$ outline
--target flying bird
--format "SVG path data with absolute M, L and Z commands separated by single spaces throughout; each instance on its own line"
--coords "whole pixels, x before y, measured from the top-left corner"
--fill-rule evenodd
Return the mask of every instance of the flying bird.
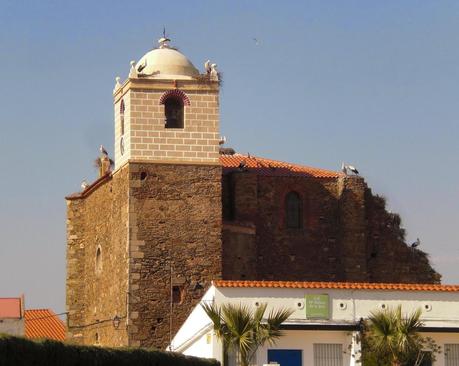
M 254 43 L 255 41 L 256 46 L 257 46 L 261 43 L 257 38 L 253 38 Z
M 207 60 L 204 65 L 205 69 L 207 74 L 210 74 L 212 69 L 211 68 L 211 64 L 210 60 Z
M 409 246 L 412 248 L 417 248 L 421 243 L 419 238 L 417 238 L 415 242 L 414 242 Z
M 106 156 L 108 156 L 108 152 L 106 150 L 103 145 L 100 145 L 99 152 L 100 150 L 100 153 Z

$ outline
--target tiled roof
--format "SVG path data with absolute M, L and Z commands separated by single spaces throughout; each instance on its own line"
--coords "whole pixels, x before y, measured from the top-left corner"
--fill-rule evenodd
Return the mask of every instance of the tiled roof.
M 45 338 L 62 341 L 66 339 L 66 331 L 65 326 L 61 319 L 50 309 L 32 309 L 25 311 L 25 334 L 26 338 L 33 339 Z
M 427 291 L 450 292 L 459 292 L 459 285 L 420 284 L 381 283 L 365 283 L 343 282 L 305 282 L 283 281 L 242 281 L 220 280 L 216 280 L 212 282 L 215 287 L 253 288 L 289 288 L 312 289 L 334 289 L 369 290 L 380 290 L 403 291 Z
M 220 155 L 220 161 L 225 171 L 234 171 L 243 169 L 260 175 L 273 176 L 298 176 L 318 178 L 337 178 L 344 175 L 340 172 L 328 170 L 293 164 L 280 161 L 257 157 L 249 155 L 236 154 L 232 155 Z M 245 168 L 239 168 L 242 164 Z

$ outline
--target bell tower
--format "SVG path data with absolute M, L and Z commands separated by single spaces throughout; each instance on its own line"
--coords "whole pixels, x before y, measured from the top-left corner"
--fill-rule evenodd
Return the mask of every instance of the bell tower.
M 128 79 L 121 85 L 118 77 L 114 91 L 115 125 L 115 171 L 130 161 L 202 163 L 207 164 L 218 164 L 219 134 L 219 83 L 216 68 L 208 66 L 205 73 L 201 74 L 185 56 L 169 45 L 168 38 L 160 38 L 159 47 L 148 52 L 136 63 L 131 61 L 131 68 Z
M 215 64 L 206 63 L 205 72 L 201 74 L 183 54 L 169 45 L 170 40 L 164 37 L 159 40 L 159 47 L 148 52 L 136 63 L 132 61 L 129 76 L 122 86 L 117 78 L 114 93 L 115 121 L 115 167 L 112 177 L 127 183 L 127 253 L 128 293 L 126 329 L 129 346 L 156 347 L 161 348 L 165 347 L 214 279 L 221 278 L 222 268 L 222 221 L 221 184 L 222 172 L 219 160 L 219 79 Z

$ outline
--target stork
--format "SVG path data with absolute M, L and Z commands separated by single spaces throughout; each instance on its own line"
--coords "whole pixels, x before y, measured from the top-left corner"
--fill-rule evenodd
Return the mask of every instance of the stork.
M 359 171 L 352 165 L 346 165 L 346 169 L 348 169 L 353 173 L 356 175 L 360 174 L 359 173 Z
M 139 72 L 139 73 L 143 71 L 147 65 L 147 59 L 145 59 L 143 63 L 144 64 L 139 65 L 137 68 L 137 72 Z
M 211 63 L 210 79 L 216 81 L 220 80 L 219 79 L 217 67 L 217 64 L 213 63 L 212 65 Z
M 84 191 L 88 186 L 89 188 L 89 185 L 87 181 L 85 180 L 84 179 L 81 183 L 81 189 Z
M 210 60 L 207 60 L 204 64 L 205 69 L 206 73 L 206 74 L 210 74 L 211 72 L 211 64 Z
M 420 244 L 421 243 L 419 238 L 417 238 L 415 242 L 414 242 L 409 246 L 412 248 L 417 248 Z
M 106 150 L 103 145 L 100 145 L 99 152 L 100 150 L 100 153 L 106 156 L 108 156 L 108 152 Z

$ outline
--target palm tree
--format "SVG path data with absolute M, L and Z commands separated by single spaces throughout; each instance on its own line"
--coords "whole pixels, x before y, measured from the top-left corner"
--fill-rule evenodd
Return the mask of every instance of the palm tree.
M 421 310 L 419 309 L 410 314 L 406 315 L 402 314 L 401 305 L 394 309 L 390 309 L 383 311 L 371 313 L 368 322 L 368 331 L 365 337 L 367 341 L 370 353 L 373 353 L 376 359 L 383 364 L 389 363 L 393 366 L 399 366 L 404 364 L 414 354 L 418 354 L 422 351 L 423 339 L 417 331 L 422 325 L 421 318 Z
M 268 304 L 262 304 L 253 311 L 247 306 L 243 305 L 238 306 L 230 304 L 225 304 L 220 307 L 214 304 L 203 303 L 202 307 L 213 323 L 216 336 L 222 341 L 223 345 L 224 351 L 231 350 L 235 351 L 241 366 L 248 366 L 254 355 L 259 347 L 267 343 L 272 344 L 284 334 L 280 329 L 281 324 L 294 312 L 288 309 L 271 310 L 265 321 L 263 318 Z

